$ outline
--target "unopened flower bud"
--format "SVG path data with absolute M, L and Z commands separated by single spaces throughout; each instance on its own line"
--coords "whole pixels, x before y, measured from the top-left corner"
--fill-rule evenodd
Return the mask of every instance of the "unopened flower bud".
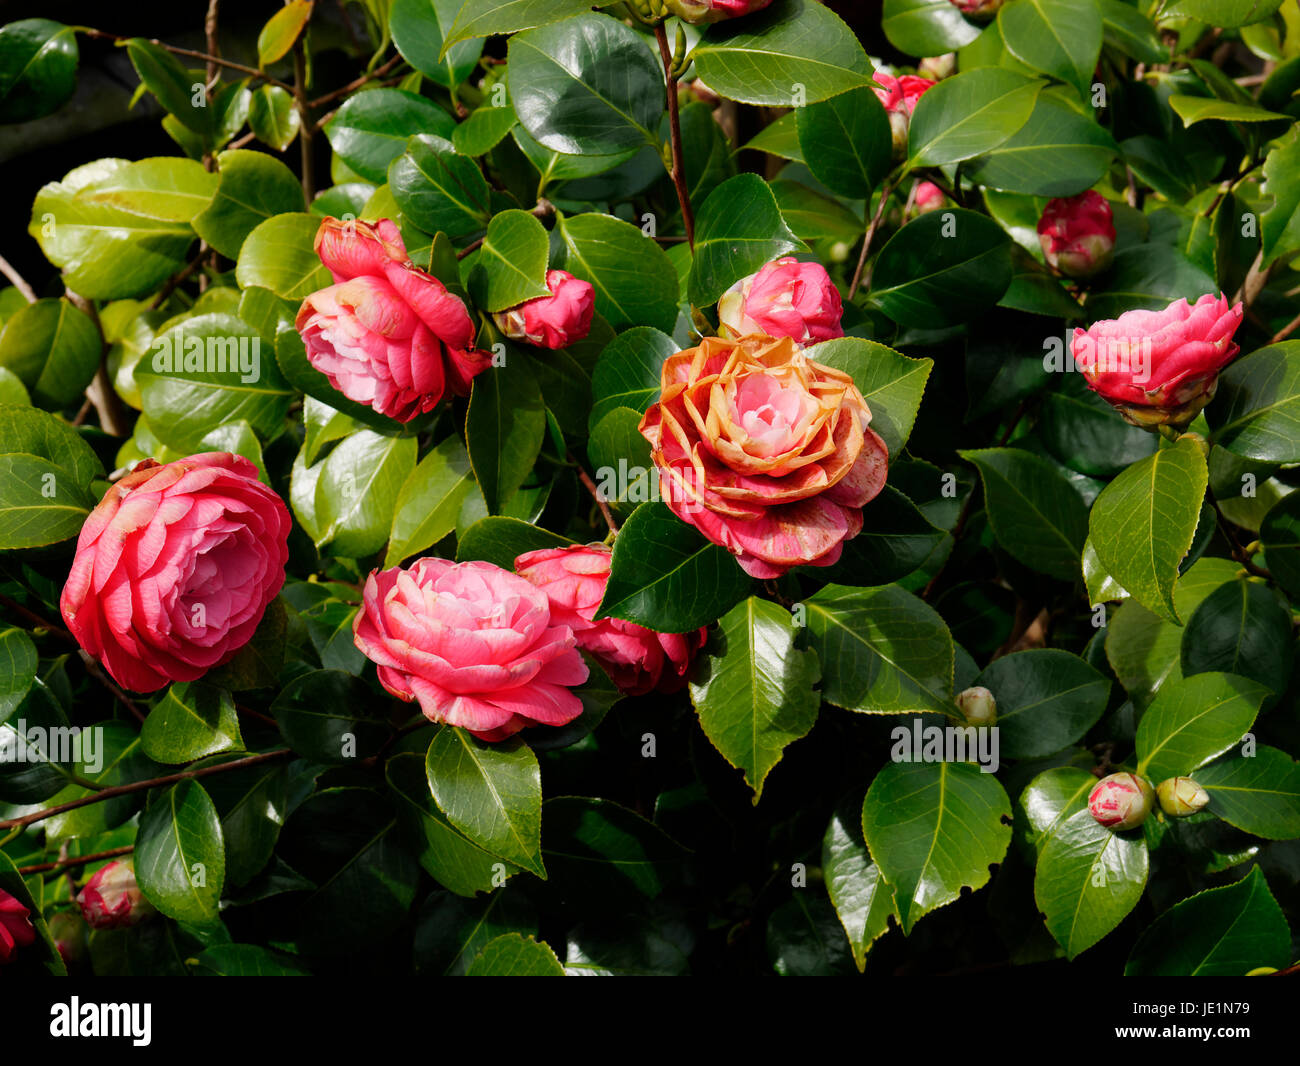
M 995 697 L 987 688 L 977 686 L 964 689 L 954 700 L 969 724 L 973 726 L 992 726 L 997 720 Z
M 991 19 L 1003 5 L 1004 0 L 949 0 L 968 17 L 980 20 Z
M 664 0 L 667 9 L 685 21 L 695 24 L 706 24 L 754 13 L 767 7 L 772 0 Z
M 936 56 L 923 58 L 919 61 L 917 69 L 919 74 L 936 81 L 950 76 L 956 71 L 957 59 L 956 53 L 951 52 Z
M 545 281 L 551 295 L 531 299 L 492 316 L 497 325 L 507 338 L 543 348 L 558 349 L 585 338 L 590 330 L 594 312 L 594 289 L 592 285 L 563 270 L 553 269 L 546 272 Z
M 1037 225 L 1040 242 L 1046 262 L 1068 278 L 1088 278 L 1106 269 L 1112 262 L 1116 236 L 1112 210 L 1107 200 L 1098 192 L 1090 190 L 1076 196 L 1052 199 L 1048 202 Z
M 1189 777 L 1180 776 L 1166 779 L 1157 785 L 1157 795 L 1162 812 L 1171 817 L 1187 817 L 1204 808 L 1209 802 L 1210 798 L 1206 790 Z
M 71 964 L 80 961 L 85 957 L 88 946 L 88 926 L 79 914 L 71 911 L 60 911 L 49 919 L 48 926 L 51 938 L 65 963 Z
M 929 79 L 908 74 L 897 78 L 881 70 L 873 72 L 873 80 L 881 87 L 873 89 L 886 111 L 891 126 L 892 148 L 895 159 L 906 158 L 911 117 L 920 97 L 937 83 Z
M 942 190 L 932 182 L 924 181 L 917 183 L 913 197 L 913 214 L 918 217 L 929 212 L 942 209 L 947 202 L 946 197 Z
M 138 886 L 131 860 L 110 863 L 98 871 L 86 884 L 76 898 L 86 922 L 93 929 L 125 928 L 136 924 L 155 911 Z
M 1089 811 L 1097 822 L 1113 831 L 1120 831 L 1134 828 L 1142 824 L 1149 814 L 1154 800 L 1153 790 L 1146 780 L 1132 773 L 1122 772 L 1109 775 L 1102 779 L 1093 787 L 1088 800 Z

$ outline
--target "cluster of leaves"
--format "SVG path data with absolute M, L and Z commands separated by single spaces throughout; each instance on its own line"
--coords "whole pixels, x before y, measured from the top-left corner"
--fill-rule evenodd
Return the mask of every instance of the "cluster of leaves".
M 1280 0 L 1008 0 L 993 21 L 974 23 L 947 0 L 885 0 L 883 22 L 854 31 L 817 0 L 789 0 L 704 30 L 669 23 L 660 40 L 618 6 L 566 0 L 364 0 L 373 50 L 360 77 L 335 89 L 312 83 L 321 13 L 292 0 L 262 30 L 254 65 L 192 70 L 166 46 L 137 37 L 122 43 L 179 154 L 86 162 L 38 192 L 29 231 L 56 272 L 44 299 L 0 289 L 1 739 L 25 726 L 102 726 L 105 758 L 96 770 L 50 751 L 0 765 L 0 886 L 47 917 L 69 908 L 84 857 L 133 848 L 140 886 L 163 916 L 130 930 L 95 933 L 89 948 L 95 973 L 487 973 L 884 972 L 1071 961 L 1131 973 L 1232 973 L 1291 964 L 1300 917 L 1300 689 L 1293 607 L 1300 597 L 1300 341 L 1291 341 L 1300 250 L 1300 21 Z M 672 633 L 710 625 L 707 647 L 684 694 L 623 699 L 595 668 L 578 722 L 494 745 L 425 720 L 384 693 L 350 635 L 364 574 L 429 553 L 512 566 L 519 552 L 605 536 L 583 476 L 652 466 L 636 423 L 658 394 L 662 361 L 714 329 L 714 302 L 735 282 L 785 253 L 820 259 L 844 294 L 844 338 L 810 348 L 809 357 L 852 374 L 891 456 L 888 483 L 838 564 L 759 584 L 631 479 L 615 478 L 613 568 L 601 613 Z M 140 701 L 116 690 L 54 623 L 75 536 L 114 470 L 217 448 L 246 455 L 293 509 L 289 580 L 251 644 L 228 666 Z M 475 378 L 472 395 L 402 427 L 343 397 L 308 362 L 292 320 L 304 296 L 330 283 L 311 245 L 325 215 L 396 221 L 413 260 L 466 300 L 499 364 Z M 1241 349 L 1196 429 L 1210 449 L 1134 429 L 1043 353 L 1077 325 L 1218 290 L 1248 305 Z M 0 121 L 28 121 L 61 106 L 77 85 L 77 35 L 47 19 L 0 29 Z M 1045 266 L 1034 227 L 1048 197 L 1102 191 L 1119 230 L 1114 266 L 1086 286 L 1065 283 Z M 1204 813 L 1112 834 L 1086 812 L 1089 787 L 1113 767 L 1159 779 L 1193 772 L 1212 799 Z M 561 351 L 526 348 L 499 336 L 490 315 L 543 293 L 548 266 L 593 283 L 597 314 L 589 336 Z M 953 696 L 973 684 L 996 694 L 1001 766 L 891 760 L 894 727 L 962 722 Z M 868 52 L 903 65 L 956 51 L 956 71 L 920 98 L 898 161 Z M 179 337 L 245 338 L 262 353 L 258 377 L 154 369 L 154 345 Z M 912 219 L 908 195 L 917 177 L 942 187 L 951 206 Z M 13 965 L 62 970 L 43 921 L 41 945 Z M 679 132 L 682 198 L 674 182 L 665 66 Z M 330 186 L 312 176 L 326 141 Z

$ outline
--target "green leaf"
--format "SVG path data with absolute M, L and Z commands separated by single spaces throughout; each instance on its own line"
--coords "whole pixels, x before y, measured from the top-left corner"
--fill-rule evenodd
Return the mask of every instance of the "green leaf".
M 1089 533 L 1101 565 L 1137 600 L 1171 622 L 1182 623 L 1172 596 L 1180 565 L 1193 541 L 1209 476 L 1204 456 L 1195 442 L 1186 438 L 1131 465 L 1105 488 L 1093 504 L 1089 519 Z
M 908 169 L 957 162 L 983 154 L 1003 143 L 1029 120 L 1044 82 L 1000 67 L 984 67 L 964 72 L 942 81 L 918 100 L 909 126 Z
M 196 91 L 196 79 L 180 62 L 161 46 L 140 38 L 132 38 L 126 42 L 127 53 L 144 86 L 156 97 L 163 108 L 183 126 L 206 140 L 213 128 L 212 111 L 206 107 L 206 97 Z
M 1279 255 L 1300 247 L 1300 182 L 1295 181 L 1295 175 L 1300 172 L 1300 130 L 1293 129 L 1286 137 L 1280 139 L 1277 146 L 1266 154 L 1263 168 L 1267 191 L 1273 198 L 1273 204 L 1261 214 L 1259 226 L 1263 256 L 1260 266 L 1265 267 Z
M 859 338 L 845 337 L 819 343 L 806 349 L 807 358 L 850 374 L 871 410 L 871 429 L 881 436 L 892 458 L 897 456 L 909 438 L 933 363 L 927 358 L 910 358 L 880 343 Z
M 315 488 L 315 515 L 321 526 L 317 547 L 330 545 L 335 555 L 360 558 L 378 550 L 388 538 L 399 492 L 416 465 L 417 443 L 414 437 L 389 437 L 367 430 L 359 430 L 342 441 L 325 460 Z
M 1149 456 L 1157 450 L 1160 438 L 1156 435 L 1117 419 L 1114 408 L 1089 388 L 1081 374 L 1065 373 L 1058 389 L 1045 395 L 1038 428 L 1044 443 L 1053 456 L 1074 470 L 1095 478 L 1112 478 L 1134 462 Z
M 45 116 L 57 110 L 71 98 L 75 89 L 79 56 L 74 29 L 60 23 L 47 19 L 33 18 L 10 22 L 0 29 L 0 124 L 24 122 Z
M 990 525 L 1001 546 L 1027 566 L 1065 581 L 1077 580 L 1080 575 L 1080 557 L 1088 530 L 1088 511 L 1080 496 L 1054 465 L 1040 457 L 1017 448 L 992 448 L 958 452 L 963 458 L 975 464 L 983 480 Z
M 314 239 L 320 227 L 320 219 L 307 212 L 277 214 L 256 225 L 243 242 L 236 269 L 236 279 L 241 287 L 257 286 L 268 289 L 283 298 L 297 302 L 332 283 L 331 277 L 314 250 Z
M 270 860 L 287 813 L 289 772 L 284 764 L 263 764 L 209 776 L 205 783 L 220 816 L 222 835 L 225 843 L 227 882 L 233 886 L 244 886 L 264 869 Z
M 521 210 L 507 210 L 493 217 L 469 278 L 469 287 L 476 303 L 484 310 L 491 312 L 503 311 L 531 299 L 550 295 L 545 280 L 548 256 L 548 237 L 545 229 L 535 216 Z
M 404 153 L 394 159 L 388 169 L 388 186 L 405 218 L 427 233 L 443 232 L 449 237 L 455 238 L 483 229 L 491 216 L 489 185 L 478 166 L 472 159 L 458 155 L 450 141 L 433 134 L 419 134 L 410 139 Z
M 866 590 L 831 584 L 803 602 L 811 642 L 822 668 L 822 697 L 838 707 L 869 713 L 900 713 L 930 711 L 951 714 L 954 656 L 952 637 L 940 616 L 920 599 L 895 585 Z
M 818 568 L 816 573 L 837 584 L 861 586 L 883 585 L 902 579 L 922 566 L 945 538 L 945 533 L 933 525 L 920 509 L 904 494 L 887 484 L 878 495 L 863 508 L 863 531 L 846 543 L 840 561 L 827 569 Z
M 894 234 L 877 256 L 871 279 L 870 300 L 900 325 L 931 328 L 965 322 L 986 311 L 1002 297 L 1012 279 L 1011 240 L 1004 230 L 988 217 L 963 209 L 955 208 L 920 216 Z
M 332 764 L 346 764 L 376 753 L 389 734 L 383 723 L 365 716 L 366 705 L 370 700 L 367 689 L 356 677 L 337 669 L 304 671 L 293 678 L 275 698 L 270 709 L 286 741 L 295 752 L 316 762 Z M 351 624 L 347 628 L 347 638 L 351 645 Z M 346 613 L 349 624 L 355 611 Z
M 1007 655 L 993 661 L 977 678 L 975 684 L 987 688 L 996 698 L 1001 757 L 1017 759 L 1041 758 L 1058 752 L 1082 737 L 1100 718 L 1106 708 L 1111 686 L 1110 681 L 1078 656 L 1056 649 L 1037 649 Z
M 499 886 L 503 879 L 519 872 L 519 868 L 502 860 L 474 843 L 456 829 L 434 803 L 426 775 L 424 758 L 417 753 L 403 753 L 391 758 L 386 765 L 386 776 L 391 789 L 404 801 L 400 806 L 400 814 L 415 845 L 411 850 L 421 866 L 440 884 L 459 896 L 471 897 Z
M 1125 968 L 1125 976 L 1239 976 L 1264 965 L 1278 970 L 1289 965 L 1291 938 L 1286 918 L 1274 898 L 1259 867 L 1255 867 L 1241 880 L 1228 886 L 1207 890 L 1180 902 L 1161 914 L 1136 942 Z
M 35 646 L 26 631 L 12 626 L 0 632 L 0 724 L 4 723 L 23 701 L 31 687 L 37 672 L 38 658 Z
M 969 172 L 972 179 L 988 188 L 1029 195 L 1053 197 L 1077 195 L 1098 182 L 1119 150 L 1112 136 L 1094 120 L 1080 113 L 1054 93 L 1039 94 L 1028 121 L 1010 137 L 975 161 Z
M 592 393 L 594 403 L 588 424 L 592 429 L 612 410 L 621 407 L 644 413 L 660 396 L 662 366 L 668 357 L 680 350 L 676 341 L 667 334 L 648 326 L 634 326 L 618 336 L 603 349 L 592 374 Z
M 678 519 L 664 503 L 654 502 L 640 505 L 620 531 L 614 545 L 610 575 L 596 619 L 607 617 L 621 618 L 664 633 L 685 633 L 713 622 L 746 595 L 751 581 L 723 547 L 709 543 L 691 526 Z
M 1186 18 L 1221 27 L 1230 28 L 1252 24 L 1264 20 L 1278 10 L 1283 0 L 1174 0 L 1162 7 L 1161 18 Z
M 142 159 L 122 166 L 83 191 L 83 200 L 90 205 L 104 205 L 166 222 L 189 223 L 210 203 L 219 181 L 194 160 L 166 157 Z
M 573 542 L 564 537 L 512 517 L 490 516 L 478 520 L 460 537 L 457 549 L 456 561 L 481 560 L 491 562 L 508 570 L 513 570 L 515 560 L 519 555 L 530 551 L 569 545 Z
M 448 113 L 426 98 L 400 89 L 380 88 L 353 93 L 323 128 L 335 153 L 354 172 L 371 183 L 380 184 L 385 181 L 390 164 L 406 152 L 408 138 L 415 134 L 427 134 L 442 138 L 450 137 L 456 123 Z
M 72 426 L 59 417 L 29 408 L 0 405 L 0 453 L 18 452 L 41 457 L 60 468 L 75 489 L 88 489 L 93 480 L 103 476 L 104 469 L 95 453 Z
M 863 836 L 860 815 L 854 810 L 837 810 L 832 816 L 823 839 L 822 866 L 827 890 L 846 934 L 859 972 L 864 971 L 866 955 L 874 941 L 887 931 L 890 917 L 898 918 L 892 887 L 886 883 L 878 867 L 872 860 Z
M 1003 860 L 1011 835 L 1010 802 L 998 781 L 969 763 L 912 763 L 890 762 L 876 774 L 867 792 L 862 809 L 863 836 L 883 878 L 893 887 L 903 933 L 910 933 L 916 922 L 926 914 L 959 898 L 962 888 L 979 889 L 989 880 L 991 866 Z
M 586 0 L 476 0 L 474 4 L 464 3 L 442 45 L 445 52 L 458 42 L 467 39 L 508 33 L 561 21 L 571 16 L 590 11 L 592 4 Z
M 1024 820 L 1018 831 L 1028 845 L 1030 854 L 1036 859 L 1042 845 L 1056 833 L 1068 817 L 1084 808 L 1087 798 L 1098 779 L 1079 766 L 1055 766 L 1036 775 L 1022 793 L 1018 804 Z
M 1242 457 L 1261 461 L 1290 463 L 1300 461 L 1300 341 L 1291 340 L 1261 348 L 1229 365 L 1220 375 L 1216 399 L 1207 413 L 1213 428 L 1213 442 Z
M 1102 19 L 1095 0 L 1021 0 L 1004 6 L 998 12 L 998 26 L 1008 51 L 1026 65 L 1071 84 L 1085 100 L 1089 95 L 1102 42 L 1103 30 Z
M 483 49 L 482 41 L 465 41 L 447 48 L 444 56 L 444 42 L 463 5 L 461 0 L 393 0 L 389 26 L 395 46 L 408 63 L 438 85 L 450 89 L 466 80 L 474 70 Z
M 644 900 L 656 898 L 670 888 L 682 886 L 689 852 L 652 822 L 610 800 L 580 797 L 559 797 L 545 801 L 542 818 L 546 831 L 543 852 L 554 885 L 563 886 L 566 897 L 606 908 L 614 901 L 631 900 L 634 907 L 644 907 Z
M 1140 721 L 1135 740 L 1138 759 L 1137 772 L 1157 783 L 1169 777 L 1188 774 L 1238 743 L 1251 727 L 1270 690 L 1250 679 L 1222 672 L 1208 672 L 1164 684 Z
M 873 90 L 863 87 L 846 92 L 825 101 L 795 110 L 800 157 L 806 159 L 814 176 L 832 191 L 850 199 L 865 199 L 890 170 L 892 147 L 889 119 Z
M 300 390 L 313 399 L 348 418 L 383 433 L 408 432 L 391 418 L 378 412 L 368 404 L 361 404 L 348 398 L 331 384 L 328 378 L 308 361 L 304 343 L 296 328 L 281 328 L 275 338 L 275 362 L 285 380 L 293 389 Z M 319 448 L 312 448 L 310 458 L 314 460 Z M 245 296 L 258 289 L 246 289 Z
M 215 424 L 245 421 L 262 437 L 272 437 L 279 429 L 293 395 L 273 360 L 261 354 L 261 339 L 254 330 L 232 314 L 210 313 L 183 320 L 154 339 L 152 354 L 141 360 L 135 371 L 144 410 L 161 441 L 185 455 L 203 451 L 202 442 Z
M 745 173 L 723 182 L 697 210 L 695 250 L 687 282 L 689 298 L 696 307 L 712 304 L 735 282 L 757 271 L 765 264 L 789 252 L 802 250 L 803 246 L 787 226 L 769 186 L 758 175 Z
M 1277 502 L 1268 512 L 1260 526 L 1259 538 L 1264 550 L 1270 572 L 1283 588 L 1294 597 L 1300 597 L 1300 494 L 1290 493 Z
M 135 847 L 134 862 L 137 881 L 146 898 L 167 916 L 179 921 L 201 925 L 218 922 L 220 901 L 225 875 L 224 845 L 219 817 L 211 798 L 196 780 L 184 780 L 168 788 L 143 814 Z
M 1225 583 L 1209 595 L 1189 618 L 1184 631 L 1180 654 L 1182 673 L 1187 677 L 1208 671 L 1221 671 L 1255 679 L 1279 695 L 1286 689 L 1292 673 L 1292 615 L 1277 594 L 1260 582 L 1241 580 Z
M 511 40 L 509 50 L 511 94 L 520 123 L 537 142 L 554 151 L 569 154 L 607 155 L 657 142 L 656 133 L 665 105 L 662 70 L 641 35 L 614 18 L 588 13 L 520 34 Z
M 1290 116 L 1235 102 L 1189 95 L 1175 94 L 1169 97 L 1169 106 L 1182 118 L 1185 128 L 1205 120 L 1218 120 L 1238 122 L 1265 122 L 1279 120 L 1291 122 Z
M 289 146 L 298 134 L 301 123 L 300 115 L 294 106 L 292 98 L 288 92 L 278 86 L 263 85 L 252 93 L 249 104 L 248 123 L 251 130 L 260 141 L 281 152 Z
M 806 162 L 804 158 L 798 135 L 797 124 L 798 112 L 793 111 L 780 117 L 764 127 L 741 148 L 748 150 L 762 151 L 780 158 L 802 163 Z
M 1214 279 L 1175 249 L 1165 244 L 1145 244 L 1122 250 L 1116 254 L 1114 262 L 1104 279 L 1105 289 L 1091 291 L 1087 304 L 1087 314 L 1091 321 L 1117 317 L 1130 310 L 1162 310 L 1175 300 L 1185 298 L 1193 303 L 1201 295 L 1218 290 Z
M 0 365 L 16 374 L 38 405 L 59 409 L 73 404 L 98 370 L 103 341 L 93 321 L 66 299 L 40 299 L 23 308 L 7 320 L 0 336 Z
M 1149 863 L 1146 844 L 1140 831 L 1116 833 L 1100 825 L 1087 808 L 1087 795 L 1096 780 L 1082 771 L 1055 771 L 1088 777 L 1088 789 L 1076 791 L 1070 804 L 1058 814 L 1053 828 L 1041 840 L 1034 886 L 1035 903 L 1045 917 L 1048 930 L 1072 960 L 1110 933 L 1138 903 L 1146 884 Z
M 690 694 L 706 736 L 731 765 L 742 770 L 758 804 L 766 776 L 780 760 L 786 746 L 807 734 L 815 722 L 821 698 L 814 688 L 819 676 L 816 655 L 795 647 L 796 631 L 789 612 L 775 603 L 750 596 L 724 615 L 690 685 Z
M 285 5 L 273 14 L 261 29 L 257 41 L 258 65 L 264 68 L 285 56 L 306 27 L 312 12 L 313 0 L 286 0 Z
M 56 543 L 78 534 L 95 502 L 86 491 L 68 483 L 68 477 L 63 468 L 37 456 L 20 453 L 0 454 L 0 548 L 31 548 Z
M 842 936 L 836 913 L 828 898 L 822 894 L 796 890 L 789 899 L 774 910 L 768 920 L 765 939 L 768 957 L 776 974 L 783 977 L 824 977 L 845 975 L 852 972 L 849 967 L 850 953 Z
M 936 56 L 961 48 L 975 40 L 980 34 L 979 28 L 963 17 L 960 10 L 948 0 L 885 0 L 881 27 L 889 41 L 899 50 L 909 55 L 922 56 Z
M 1103 20 L 1103 38 L 1105 43 L 1113 46 L 1132 58 L 1148 64 L 1167 63 L 1170 57 L 1168 48 L 1162 44 L 1152 21 L 1141 11 L 1121 0 L 1100 0 L 1100 9 Z
M 224 256 L 238 260 L 245 239 L 259 224 L 276 215 L 303 211 L 303 195 L 297 179 L 282 162 L 264 153 L 247 150 L 228 150 L 217 155 L 220 183 L 208 206 L 192 220 L 195 232 Z
M 1196 770 L 1195 779 L 1210 795 L 1209 812 L 1247 833 L 1273 840 L 1293 840 L 1300 836 L 1300 765 L 1284 752 L 1270 746 L 1259 746 L 1249 758 L 1236 753 Z
M 391 532 L 384 565 L 390 567 L 431 547 L 453 530 L 461 507 L 474 484 L 467 451 L 458 437 L 451 436 L 439 444 L 422 459 L 403 484 L 396 501 Z
M 639 228 L 612 216 L 593 212 L 561 218 L 556 227 L 559 237 L 559 265 L 577 277 L 593 284 L 596 309 L 616 331 L 632 326 L 651 326 L 670 333 L 676 322 L 679 284 L 676 272 L 664 251 Z
M 565 976 L 565 971 L 555 954 L 548 945 L 512 931 L 494 939 L 487 944 L 466 970 L 465 976 L 512 977 Z
M 503 506 L 525 481 L 540 451 L 545 433 L 545 415 L 542 395 L 533 372 L 524 360 L 516 357 L 501 367 L 491 368 L 474 378 L 466 426 L 469 459 L 490 514 L 499 514 Z
M 414 953 L 416 973 L 421 976 L 461 976 L 488 942 L 506 933 L 515 932 L 524 935 L 536 935 L 538 927 L 536 911 L 524 897 L 515 892 L 495 891 L 472 900 L 467 900 L 447 892 L 436 892 L 430 895 L 420 909 L 414 937 Z
M 482 848 L 544 879 L 547 872 L 541 854 L 541 787 L 538 761 L 530 748 L 517 738 L 488 745 L 457 726 L 440 726 L 433 736 L 426 755 L 426 772 L 433 799 L 454 827 Z
M 776 0 L 765 10 L 740 18 L 715 23 L 691 52 L 699 76 L 718 94 L 741 103 L 781 106 L 811 104 L 871 83 L 872 67 L 857 37 L 833 12 L 814 0 Z M 802 88 L 802 99 L 795 99 L 796 85 Z
M 512 105 L 494 106 L 486 104 L 475 109 L 466 120 L 456 126 L 452 136 L 453 146 L 460 155 L 474 157 L 484 155 L 504 139 L 519 122 Z
M 312 975 L 304 964 L 294 958 L 257 945 L 228 943 L 212 945 L 197 955 L 194 961 L 199 972 L 206 976 L 265 977 L 304 977 Z
M 188 763 L 213 754 L 244 749 L 234 702 L 226 690 L 202 682 L 172 684 L 150 712 L 141 729 L 143 752 L 157 762 L 168 764 Z

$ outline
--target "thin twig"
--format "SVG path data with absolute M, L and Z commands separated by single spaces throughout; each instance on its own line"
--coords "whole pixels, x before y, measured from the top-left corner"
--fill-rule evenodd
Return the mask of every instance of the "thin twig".
M 65 290 L 67 297 L 71 303 L 90 318 L 100 336 L 101 349 L 99 367 L 93 380 L 86 390 L 86 395 L 92 402 L 98 414 L 101 428 L 111 436 L 124 437 L 130 433 L 130 420 L 124 404 L 109 378 L 107 361 L 110 345 L 104 333 L 101 321 L 93 302 L 70 290 Z
M 670 143 L 673 163 L 671 173 L 682 213 L 687 238 L 693 252 L 695 223 L 685 176 L 677 84 L 677 78 L 673 71 L 673 56 L 663 23 L 659 22 L 653 27 L 664 67 L 670 125 Z
M 292 93 L 294 87 L 269 75 L 265 71 L 203 52 L 172 45 L 155 38 L 142 38 L 148 43 L 162 48 L 172 53 L 202 60 L 207 63 L 234 70 L 262 80 Z M 87 37 L 111 40 L 117 42 L 125 42 L 136 38 L 111 33 L 90 28 L 81 28 L 80 32 L 84 33 Z
M 596 503 L 611 533 L 618 533 L 618 527 L 607 502 L 592 479 L 577 461 L 573 454 L 569 451 L 568 458 L 574 466 L 581 482 Z
M 865 232 L 862 250 L 848 292 L 848 300 L 852 300 L 860 284 L 868 254 L 874 235 L 883 217 L 885 209 L 894 190 L 894 186 L 883 185 L 878 207 Z
M 1298 328 L 1300 328 L 1300 315 L 1298 315 L 1272 337 L 1269 343 L 1272 344 L 1277 343 L 1287 338 Z
M 114 858 L 129 854 L 134 851 L 134 845 L 126 845 L 93 854 L 71 858 L 61 857 L 58 861 L 31 865 L 19 868 L 18 872 L 23 875 L 50 872 L 85 865 L 106 859 Z
M 293 755 L 291 749 L 285 748 L 195 770 L 189 770 L 156 778 L 106 788 L 95 794 L 9 820 L 0 821 L 0 830 L 21 829 L 59 814 L 119 796 L 176 783 L 183 780 L 200 778 L 213 774 L 260 764 Z
M 1229 542 L 1230 550 L 1234 558 L 1249 573 L 1270 580 L 1273 576 L 1270 571 L 1259 566 L 1252 561 L 1251 556 L 1242 545 L 1232 530 L 1232 524 L 1226 517 L 1222 511 L 1218 501 L 1211 492 L 1207 497 L 1217 517 L 1219 528 Z
M 201 266 L 206 254 L 203 251 L 178 272 L 169 278 L 150 304 L 149 309 L 156 310 L 160 307 L 178 286 L 186 280 Z
M 4 257 L 0 255 L 0 272 L 7 278 L 29 303 L 34 303 L 38 300 L 33 289 L 21 275 Z
M 310 112 L 310 106 L 306 97 L 306 67 L 304 46 L 301 37 L 294 43 L 294 85 L 292 90 L 300 120 L 299 142 L 302 175 L 301 179 L 305 200 L 309 205 L 314 198 L 315 186 L 314 178 L 313 143 L 314 127 Z
M 371 73 L 362 75 L 346 85 L 310 101 L 310 107 L 315 108 L 320 107 L 361 87 L 371 81 L 385 76 L 402 61 L 402 56 L 398 54 Z

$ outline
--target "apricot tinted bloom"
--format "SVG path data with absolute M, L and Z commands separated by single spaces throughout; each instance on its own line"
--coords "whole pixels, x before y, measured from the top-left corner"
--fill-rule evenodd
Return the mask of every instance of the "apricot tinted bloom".
M 811 360 L 791 339 L 751 336 L 736 341 L 707 337 L 700 346 L 668 357 L 661 371 L 661 397 L 644 415 L 639 426 L 660 472 L 660 489 L 669 508 L 713 542 L 733 552 L 744 571 L 757 578 L 776 578 L 797 565 L 829 566 L 839 559 L 844 543 L 862 530 L 862 508 L 885 484 L 888 457 L 884 443 L 869 427 L 871 412 L 849 375 Z

